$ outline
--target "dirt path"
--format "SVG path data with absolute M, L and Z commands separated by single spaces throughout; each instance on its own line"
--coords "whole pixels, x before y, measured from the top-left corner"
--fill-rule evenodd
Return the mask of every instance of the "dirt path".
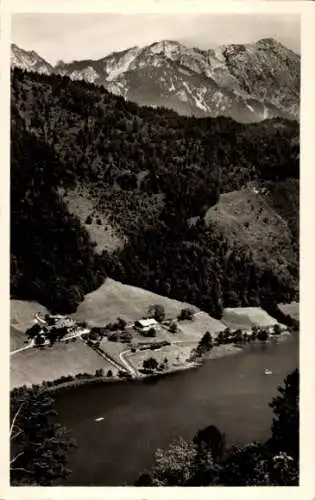
M 127 369 L 132 376 L 135 377 L 139 376 L 139 373 L 134 367 L 131 363 L 131 361 L 126 359 L 125 356 L 126 355 L 129 353 L 129 354 L 133 354 L 131 350 L 126 350 L 122 352 L 121 352 L 119 356 L 120 359 Z

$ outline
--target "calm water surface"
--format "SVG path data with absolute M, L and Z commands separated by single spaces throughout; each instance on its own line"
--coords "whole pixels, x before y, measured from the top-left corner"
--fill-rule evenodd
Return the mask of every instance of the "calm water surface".
M 272 412 L 268 405 L 286 375 L 298 366 L 298 339 L 295 335 L 288 341 L 266 347 L 258 346 L 252 347 L 250 352 L 242 352 L 236 355 L 208 361 L 200 369 L 174 374 L 152 383 L 144 382 L 121 383 L 98 386 L 85 386 L 58 394 L 56 400 L 60 420 L 70 429 L 78 444 L 78 449 L 70 455 L 69 468 L 73 471 L 63 485 L 76 486 L 108 486 L 131 485 L 142 470 L 150 466 L 156 448 L 167 446 L 173 437 L 180 435 L 191 439 L 200 428 L 213 424 L 226 434 L 227 441 L 242 444 L 252 440 L 267 439 L 272 419 Z M 263 373 L 265 368 L 270 368 L 274 374 L 267 376 Z M 97 417 L 105 417 L 101 422 L 94 422 Z

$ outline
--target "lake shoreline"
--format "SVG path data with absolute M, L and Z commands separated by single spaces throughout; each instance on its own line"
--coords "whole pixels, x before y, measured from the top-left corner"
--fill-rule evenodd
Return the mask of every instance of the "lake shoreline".
M 84 378 L 76 379 L 58 384 L 49 386 L 45 385 L 40 385 L 40 390 L 52 394 L 81 387 L 87 385 L 102 385 L 122 383 L 124 384 L 136 381 L 141 381 L 146 382 L 155 379 L 163 378 L 176 373 L 201 368 L 205 362 L 239 354 L 247 350 L 247 345 L 228 344 L 224 345 L 215 346 L 200 359 L 193 361 L 187 361 L 187 363 L 182 365 L 172 367 L 162 372 L 155 372 L 133 376 L 110 377 L 104 376 L 93 376 Z M 290 339 L 292 335 L 288 332 L 285 332 L 275 338 L 271 338 L 264 342 L 262 341 L 255 341 L 255 345 L 266 345 L 277 344 Z M 49 382 L 53 384 L 54 380 Z

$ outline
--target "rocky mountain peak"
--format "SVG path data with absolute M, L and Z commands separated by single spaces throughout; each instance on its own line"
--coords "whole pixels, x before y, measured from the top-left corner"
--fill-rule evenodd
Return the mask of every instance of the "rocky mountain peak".
M 169 107 L 183 115 L 206 116 L 229 116 L 238 121 L 247 122 L 258 121 L 276 116 L 297 119 L 299 115 L 300 57 L 272 38 L 265 38 L 255 43 L 225 45 L 205 50 L 188 47 L 174 40 L 161 40 L 142 47 L 135 46 L 124 50 L 112 53 L 98 60 L 84 60 L 67 63 L 61 61 L 54 68 L 36 53 L 24 51 L 12 44 L 12 64 L 28 70 L 66 75 L 73 79 L 82 80 L 105 86 L 109 91 L 142 105 Z

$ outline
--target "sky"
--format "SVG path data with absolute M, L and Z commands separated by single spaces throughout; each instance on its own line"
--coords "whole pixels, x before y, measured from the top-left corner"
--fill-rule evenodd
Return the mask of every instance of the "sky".
M 299 16 L 295 14 L 199 14 L 108 14 L 66 14 L 42 13 L 40 14 L 13 14 L 11 26 L 11 41 L 26 50 L 34 50 L 51 63 L 55 64 L 59 59 L 68 62 L 73 60 L 102 58 L 111 52 L 122 50 L 136 45 L 141 46 L 149 44 L 162 39 L 175 40 L 192 47 L 198 47 L 202 49 L 208 49 L 222 44 L 255 42 L 261 38 L 272 37 L 296 52 L 300 53 L 300 29 Z

